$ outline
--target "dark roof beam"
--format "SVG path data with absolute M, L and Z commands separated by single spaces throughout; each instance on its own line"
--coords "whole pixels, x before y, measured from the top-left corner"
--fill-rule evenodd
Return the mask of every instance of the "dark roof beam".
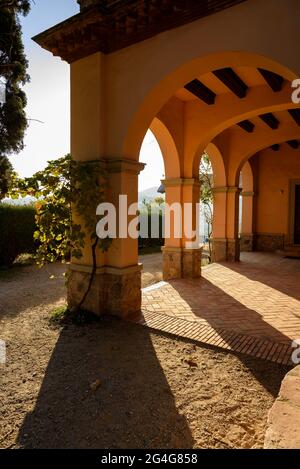
M 261 120 L 267 124 L 270 128 L 274 130 L 278 129 L 279 125 L 279 122 L 277 118 L 271 113 L 267 113 L 259 116 Z
M 255 126 L 252 122 L 248 120 L 246 120 L 239 122 L 237 125 L 247 132 L 250 133 L 252 133 L 254 130 Z
M 278 92 L 282 90 L 284 79 L 283 77 L 273 72 L 260 68 L 258 68 L 259 73 L 260 73 L 267 83 L 271 88 L 274 92 Z
M 290 140 L 286 142 L 292 149 L 298 149 L 300 144 L 299 145 L 299 141 L 297 140 Z
M 248 88 L 248 87 L 239 76 L 235 73 L 233 69 L 228 67 L 228 68 L 219 69 L 214 71 L 213 70 L 213 74 L 239 98 L 245 98 L 247 94 Z
M 288 110 L 288 111 L 290 115 L 298 125 L 299 127 L 300 125 L 300 109 L 296 108 L 294 109 L 292 109 Z
M 206 104 L 211 105 L 215 103 L 216 94 L 205 85 L 197 79 L 196 78 L 183 87 L 193 94 L 198 98 L 206 103 Z

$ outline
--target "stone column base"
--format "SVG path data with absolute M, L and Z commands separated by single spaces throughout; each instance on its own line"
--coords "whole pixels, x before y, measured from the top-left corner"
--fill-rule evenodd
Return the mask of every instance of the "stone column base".
M 239 261 L 240 257 L 239 239 L 212 239 L 212 262 L 234 262 Z
M 227 240 L 225 239 L 211 239 L 212 253 L 212 262 L 222 262 L 227 260 Z
M 162 247 L 163 257 L 163 279 L 166 280 L 181 278 L 196 278 L 201 277 L 201 268 L 202 248 L 195 249 L 191 249 L 170 247 Z
M 124 318 L 135 315 L 140 312 L 141 304 L 141 265 L 124 268 L 102 267 L 97 269 L 90 292 L 83 306 L 83 308 L 98 315 L 109 314 Z M 69 307 L 77 307 L 87 289 L 91 273 L 91 267 L 72 264 L 71 263 L 68 276 L 68 303 Z
M 254 236 L 253 234 L 241 233 L 240 238 L 240 251 L 243 252 L 250 252 L 254 250 Z
M 227 242 L 227 261 L 230 262 L 238 262 L 240 259 L 240 242 L 238 238 L 236 239 L 228 239 Z

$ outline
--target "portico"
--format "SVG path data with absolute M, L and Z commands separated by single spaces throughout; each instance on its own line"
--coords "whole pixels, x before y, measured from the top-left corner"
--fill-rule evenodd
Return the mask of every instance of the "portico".
M 168 203 L 190 204 L 194 207 L 191 219 L 191 228 L 195 226 L 197 204 L 199 200 L 199 163 L 205 149 L 210 157 L 213 169 L 214 187 L 213 261 L 238 261 L 240 249 L 273 250 L 298 247 L 299 190 L 296 181 L 300 179 L 300 105 L 292 101 L 292 81 L 300 76 L 299 49 L 297 38 L 300 15 L 298 0 L 275 0 L 203 2 L 162 1 L 148 0 L 127 2 L 123 1 L 80 0 L 81 13 L 35 37 L 36 43 L 70 63 L 71 75 L 71 154 L 76 161 L 105 160 L 109 175 L 107 200 L 114 203 L 120 194 L 128 194 L 128 204 L 136 202 L 138 174 L 143 169 L 139 162 L 139 152 L 145 134 L 150 127 L 158 141 L 164 158 L 166 197 Z M 140 277 L 137 239 L 114 239 L 109 251 L 97 257 L 97 275 L 85 307 L 99 314 L 106 313 L 127 317 L 138 312 L 141 306 Z M 201 248 L 190 250 L 187 246 L 188 238 L 174 239 L 172 225 L 163 250 L 163 270 L 165 279 L 201 277 Z M 88 249 L 80 261 L 73 259 L 69 284 L 69 303 L 75 305 L 88 280 L 91 270 L 92 260 Z M 243 201 L 241 226 L 239 230 L 240 197 Z

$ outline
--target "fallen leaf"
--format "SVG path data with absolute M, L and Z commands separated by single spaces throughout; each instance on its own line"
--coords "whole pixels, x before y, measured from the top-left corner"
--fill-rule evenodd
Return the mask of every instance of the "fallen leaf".
M 99 379 L 97 380 L 90 385 L 91 390 L 95 392 L 101 385 L 101 381 Z

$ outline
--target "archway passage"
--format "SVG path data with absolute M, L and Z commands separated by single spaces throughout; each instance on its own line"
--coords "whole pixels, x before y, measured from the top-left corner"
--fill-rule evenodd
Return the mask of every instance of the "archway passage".
M 298 189 L 287 189 L 291 175 L 300 177 L 300 160 L 297 156 L 300 137 L 300 105 L 291 101 L 292 80 L 300 74 L 298 31 L 300 9 L 298 0 L 248 0 L 240 2 L 223 2 L 216 13 L 207 6 L 200 11 L 192 1 L 185 4 L 180 28 L 173 8 L 162 13 L 168 25 L 167 32 L 157 17 L 151 16 L 154 23 L 142 23 L 142 35 L 130 18 L 140 2 L 131 2 L 132 11 L 125 9 L 125 23 L 119 24 L 117 12 L 112 8 L 101 11 L 95 5 L 98 1 L 82 2 L 81 14 L 35 37 L 39 44 L 71 63 L 72 113 L 72 155 L 76 161 L 102 160 L 109 176 L 107 200 L 117 205 L 119 195 L 126 194 L 128 205 L 138 201 L 138 175 L 144 166 L 138 161 L 141 144 L 148 128 L 153 130 L 164 156 L 166 201 L 169 206 L 178 205 L 182 211 L 179 221 L 171 214 L 163 255 L 165 279 L 201 277 L 201 246 L 195 244 L 200 189 L 199 176 L 199 162 L 205 149 L 209 149 L 214 167 L 214 188 L 213 259 L 217 261 L 238 260 L 240 251 L 239 228 L 239 200 L 242 189 L 244 199 L 251 191 L 240 187 L 240 172 L 246 163 L 256 170 L 253 185 L 257 184 L 258 190 L 252 201 L 252 218 L 256 222 L 249 222 L 243 233 L 252 236 L 252 246 L 260 247 L 267 244 L 278 247 L 280 234 L 282 247 L 297 240 Z M 138 241 L 129 237 L 117 237 L 108 252 L 98 257 L 98 270 L 92 293 L 85 307 L 98 313 L 106 312 L 122 316 L 130 316 L 141 309 L 140 275 L 138 260 Z M 79 261 L 73 258 L 69 283 L 69 303 L 76 304 L 81 289 L 89 280 L 92 262 L 88 254 Z M 100 41 L 107 20 L 114 25 L 105 42 Z M 293 215 L 287 216 L 290 193 L 295 193 Z M 287 164 L 284 181 L 276 174 Z M 176 236 L 177 227 L 184 228 L 187 221 L 189 229 Z M 275 215 L 277 204 L 280 208 L 280 224 Z M 278 158 L 288 151 L 295 156 Z M 288 24 L 288 34 L 283 26 Z
M 160 122 L 157 122 L 157 127 L 151 126 L 144 139 L 140 152 L 140 161 L 145 164 L 145 169 L 140 173 L 138 182 L 139 186 L 138 199 L 140 229 L 138 243 L 139 262 L 143 265 L 141 287 L 145 288 L 162 280 L 162 254 L 161 249 L 164 243 L 163 219 L 165 200 L 165 189 L 162 182 L 165 177 L 165 172 L 166 161 L 164 157 L 169 146 L 170 135 L 164 133 L 165 130 Z

